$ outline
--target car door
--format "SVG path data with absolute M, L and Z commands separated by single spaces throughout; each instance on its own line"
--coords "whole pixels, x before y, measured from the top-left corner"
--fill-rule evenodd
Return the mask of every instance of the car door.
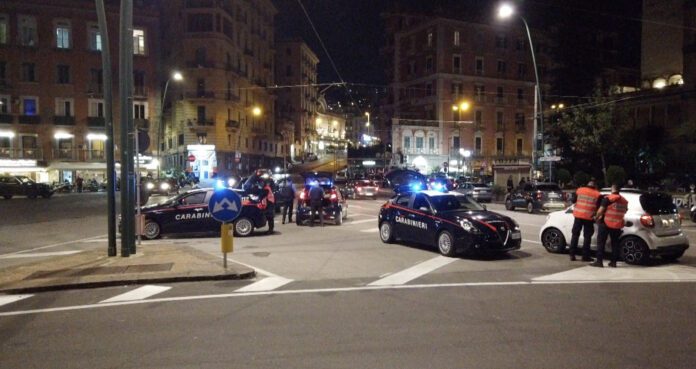
M 187 232 L 203 232 L 207 231 L 205 216 L 208 211 L 207 203 L 205 203 L 207 192 L 196 192 L 183 197 L 182 197 L 176 211 L 177 225 L 178 229 L 171 231 L 180 233 Z
M 394 229 L 394 233 L 397 238 L 404 240 L 410 240 L 410 231 L 406 225 L 406 221 L 408 213 L 409 213 L 410 205 L 413 195 L 409 194 L 405 194 L 403 195 L 399 195 L 394 202 L 394 206 L 390 207 L 393 209 L 393 214 L 392 212 L 394 223 L 393 222 Z
M 430 235 L 428 231 L 434 229 L 433 219 L 431 216 L 433 213 L 432 207 L 426 196 L 422 193 L 417 193 L 414 197 L 411 206 L 412 211 L 407 213 L 405 225 L 408 229 L 407 233 L 412 241 L 424 244 L 429 244 L 431 239 Z

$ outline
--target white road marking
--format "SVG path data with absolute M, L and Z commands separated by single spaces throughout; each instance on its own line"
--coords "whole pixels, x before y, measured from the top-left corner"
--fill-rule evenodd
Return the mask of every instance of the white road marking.
M 379 228 L 374 227 L 376 228 L 365 229 L 360 231 L 360 232 L 367 233 L 375 233 L 379 231 Z
M 9 254 L 4 255 L 0 256 L 0 259 L 29 258 L 38 257 L 61 256 L 64 255 L 69 255 L 79 253 L 83 251 L 77 250 L 72 251 L 59 251 L 55 252 L 33 253 Z
M 154 295 L 164 292 L 172 288 L 171 287 L 163 286 L 150 285 L 146 285 L 136 289 L 113 297 L 102 301 L 99 303 L 106 303 L 121 302 L 143 300 Z
M 374 216 L 374 214 L 368 214 L 358 213 L 350 211 L 349 212 L 349 216 L 353 217 L 354 216 Z
M 539 241 L 537 241 L 524 239 L 521 241 L 525 242 L 539 244 L 543 244 Z
M 34 296 L 31 294 L 25 294 L 23 295 L 4 295 L 0 296 L 0 306 L 6 305 L 14 302 L 28 298 Z
M 570 281 L 579 282 L 602 282 L 625 281 L 635 282 L 650 281 L 696 281 L 696 268 L 682 265 L 671 265 L 648 267 L 635 267 L 620 263 L 617 268 L 598 268 L 589 266 L 581 267 L 566 271 L 549 275 L 532 278 L 536 282 L 566 282 Z
M 638 282 L 628 281 L 570 281 L 548 282 L 538 281 L 480 282 L 452 283 L 448 284 L 371 286 L 315 289 L 288 290 L 253 292 L 190 296 L 173 297 L 131 301 L 70 306 L 6 312 L 0 312 L 0 317 L 80 310 L 154 303 L 174 302 L 231 298 L 239 298 L 251 296 L 293 295 L 304 294 L 331 293 L 342 293 L 386 290 L 444 288 L 481 287 L 514 286 L 528 286 L 558 284 L 599 284 L 622 283 L 694 283 L 690 281 L 669 281 L 660 280 L 656 281 L 642 281 Z
M 431 272 L 441 267 L 450 264 L 458 259 L 441 256 L 438 256 L 409 268 L 390 275 L 384 278 L 379 279 L 367 285 L 370 286 L 399 285 L 404 284 L 421 276 Z
M 98 238 L 104 237 L 107 235 L 100 235 L 81 239 L 53 244 L 33 248 L 19 251 L 4 254 L 0 254 L 0 258 L 2 256 L 26 253 L 34 251 L 61 246 L 76 243 L 78 243 Z
M 366 219 L 355 221 L 351 221 L 353 222 L 347 223 L 350 225 L 366 223 L 370 222 L 374 222 L 378 219 L 376 218 L 369 218 L 371 219 Z
M 293 281 L 292 279 L 288 279 L 281 277 L 267 277 L 256 282 L 236 290 L 234 292 L 249 292 L 270 291 L 274 290 Z
M 269 277 L 272 277 L 283 278 L 271 272 L 239 261 L 232 259 L 228 259 L 228 261 L 233 262 L 252 269 L 258 274 L 260 274 L 265 275 Z M 224 256 L 217 253 L 208 253 L 208 254 L 219 257 L 223 260 Z

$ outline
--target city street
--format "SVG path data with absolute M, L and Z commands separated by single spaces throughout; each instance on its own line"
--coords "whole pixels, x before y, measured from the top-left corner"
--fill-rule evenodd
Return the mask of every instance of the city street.
M 678 263 L 641 267 L 620 264 L 618 269 L 597 269 L 545 251 L 538 241 L 538 233 L 546 215 L 504 211 L 501 204 L 488 204 L 488 208 L 514 217 L 522 226 L 523 240 L 522 249 L 497 258 L 444 258 L 434 250 L 419 245 L 383 244 L 378 237 L 376 218 L 382 200 L 349 201 L 349 216 L 342 226 L 299 227 L 293 223 L 282 225 L 277 217 L 276 234 L 235 239 L 235 249 L 229 260 L 256 269 L 256 280 L 167 284 L 160 286 L 130 286 L 40 293 L 26 296 L 0 296 L 0 359 L 5 367 L 35 366 L 46 367 L 85 366 L 110 367 L 231 367 L 502 367 L 511 365 L 533 367 L 693 367 L 694 323 L 696 268 L 696 253 L 693 246 Z M 11 215 L 0 224 L 0 268 L 105 246 L 105 194 L 60 194 L 49 200 L 14 199 L 0 202 L 0 212 Z M 215 234 L 201 237 L 146 241 L 141 245 L 166 242 L 185 243 L 210 254 L 220 256 L 219 238 Z M 684 229 L 693 244 L 696 234 L 695 224 L 685 220 Z

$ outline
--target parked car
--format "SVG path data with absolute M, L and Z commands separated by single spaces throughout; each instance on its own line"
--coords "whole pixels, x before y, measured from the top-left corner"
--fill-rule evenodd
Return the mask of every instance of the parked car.
M 402 193 L 423 190 L 427 189 L 428 181 L 426 177 L 420 173 L 412 170 L 404 169 L 394 169 L 385 174 L 385 177 L 389 185 L 395 193 Z
M 163 195 L 178 194 L 179 186 L 178 181 L 172 178 L 168 178 L 163 178 L 155 179 L 149 178 L 145 178 L 141 181 L 144 183 L 144 188 L 150 195 L 155 194 Z
M 621 190 L 622 196 L 628 200 L 628 210 L 624 217 L 625 223 L 622 234 L 620 238 L 621 256 L 624 261 L 631 264 L 645 264 L 651 256 L 658 256 L 667 260 L 675 260 L 682 256 L 689 245 L 688 237 L 682 232 L 681 223 L 682 219 L 669 194 L 657 192 L 645 192 L 638 190 Z M 542 244 L 548 252 L 561 253 L 566 249 L 571 237 L 571 232 L 574 220 L 573 213 L 573 205 L 566 210 L 550 213 L 540 232 L 540 237 Z M 592 248 L 596 249 L 597 233 L 596 229 L 591 242 Z M 607 195 L 611 192 L 607 189 L 601 191 L 601 195 Z M 584 241 L 581 232 L 579 245 Z M 610 242 L 607 242 L 606 250 L 610 250 Z
M 528 213 L 532 213 L 537 210 L 550 211 L 565 209 L 568 205 L 566 196 L 558 185 L 554 183 L 526 183 L 507 194 L 505 198 L 505 206 L 507 210 L 513 210 L 516 208 L 522 208 L 526 209 Z
M 301 174 L 304 179 L 305 188 L 298 194 L 298 202 L 296 212 L 296 225 L 303 225 L 306 221 L 310 221 L 311 211 L 309 196 L 309 191 L 312 186 L 321 186 L 324 191 L 323 208 L 325 214 L 320 214 L 327 220 L 332 221 L 337 225 L 341 225 L 343 221 L 348 215 L 348 205 L 342 192 L 337 189 L 333 183 L 333 178 L 332 173 L 326 172 L 306 172 Z
M 466 182 L 459 185 L 455 191 L 467 195 L 471 196 L 475 201 L 480 202 L 492 202 L 492 188 L 482 183 L 476 183 Z
M 15 196 L 26 196 L 31 199 L 37 198 L 39 195 L 45 198 L 49 198 L 53 195 L 54 190 L 50 185 L 42 183 L 37 183 L 30 178 L 25 176 L 0 176 L 0 196 L 1 196 L 8 200 Z
M 352 180 L 354 181 L 349 181 L 343 189 L 345 196 L 353 199 L 366 198 L 376 199 L 379 189 L 379 185 L 375 181 L 371 180 Z

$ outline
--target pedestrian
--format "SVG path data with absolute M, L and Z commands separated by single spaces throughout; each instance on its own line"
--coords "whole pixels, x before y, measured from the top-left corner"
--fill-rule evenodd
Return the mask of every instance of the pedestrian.
M 611 237 L 611 242 L 612 252 L 609 267 L 616 267 L 619 255 L 619 240 L 624 224 L 624 216 L 628 208 L 628 202 L 619 192 L 620 187 L 617 183 L 611 185 L 611 194 L 607 196 L 602 200 L 601 205 L 597 213 L 596 218 L 599 225 L 597 243 L 598 247 L 597 252 L 597 260 L 589 265 L 596 267 L 603 267 L 603 257 L 604 247 L 608 237 Z
M 286 220 L 286 214 L 289 223 L 292 223 L 292 217 L 294 202 L 296 194 L 296 189 L 291 179 L 288 179 L 284 187 L 282 188 L 280 193 L 282 197 L 282 199 L 280 203 L 282 215 L 282 224 L 285 224 Z
M 312 185 L 309 191 L 310 206 L 311 210 L 310 222 L 310 226 L 314 227 L 314 220 L 317 213 L 319 217 L 321 226 L 324 226 L 323 206 L 324 192 L 323 188 L 320 185 L 316 184 Z
M 507 180 L 507 189 L 508 193 L 512 192 L 513 186 L 514 188 L 514 184 L 512 175 L 509 175 L 508 179 Z
M 572 234 L 569 253 L 571 261 L 576 261 L 576 253 L 581 231 L 583 232 L 583 238 L 582 261 L 594 261 L 590 256 L 590 247 L 592 235 L 594 234 L 594 222 L 600 196 L 600 192 L 596 190 L 596 186 L 594 181 L 590 180 L 585 187 L 578 188 L 574 197 L 575 206 L 573 210 L 574 221 L 572 229 Z
M 265 214 L 268 226 L 268 234 L 272 234 L 274 230 L 275 203 L 275 197 L 271 185 L 271 179 L 269 179 L 264 182 L 258 182 L 263 185 L 263 197 L 261 201 L 265 204 Z
M 83 178 L 82 178 L 79 176 L 77 176 L 76 181 L 77 188 L 77 192 L 81 193 L 83 189 Z
M 522 186 L 526 183 L 525 178 L 526 177 L 522 177 L 519 182 L 518 185 L 519 186 L 521 187 Z

